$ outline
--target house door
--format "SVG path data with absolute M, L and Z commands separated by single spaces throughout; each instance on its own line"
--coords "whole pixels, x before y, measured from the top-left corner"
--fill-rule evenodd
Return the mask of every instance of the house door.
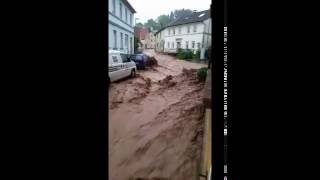
M 177 47 L 178 49 L 181 48 L 181 42 L 177 42 Z
M 182 39 L 180 38 L 178 38 L 176 39 L 177 49 L 181 48 L 181 43 Z

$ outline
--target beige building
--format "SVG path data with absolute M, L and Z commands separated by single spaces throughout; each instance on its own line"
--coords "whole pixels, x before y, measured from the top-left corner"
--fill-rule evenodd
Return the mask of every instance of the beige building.
M 155 34 L 154 36 L 155 32 L 153 31 L 151 31 L 151 32 L 147 34 L 145 42 L 147 50 L 148 49 L 155 49 Z

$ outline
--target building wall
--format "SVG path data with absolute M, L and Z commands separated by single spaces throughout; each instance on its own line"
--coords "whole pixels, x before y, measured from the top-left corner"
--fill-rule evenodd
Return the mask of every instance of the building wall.
M 164 35 L 165 31 L 163 30 L 161 31 L 156 34 L 155 41 L 155 50 L 158 52 L 163 52 L 164 50 Z
M 108 23 L 109 27 L 109 31 L 108 33 L 109 37 L 108 48 L 111 49 L 118 50 L 123 53 L 128 54 L 133 54 L 134 52 L 134 30 L 133 25 L 134 13 L 129 10 L 122 2 L 121 0 L 109 0 L 109 21 Z M 120 2 L 122 5 L 122 18 L 120 15 Z M 125 9 L 127 9 L 127 20 L 126 22 L 125 15 Z M 121 33 L 123 34 L 122 37 L 122 42 L 123 46 L 121 48 Z M 126 35 L 128 35 L 128 42 L 126 46 L 126 43 Z M 113 5 L 115 1 L 115 10 L 114 12 L 114 7 Z M 114 35 L 114 31 L 116 31 L 116 38 Z M 131 17 L 130 19 L 130 15 L 131 13 Z M 116 40 L 116 45 L 115 43 Z
M 108 45 L 109 43 L 109 49 L 119 50 L 121 53 L 128 54 L 134 54 L 134 36 L 133 32 L 130 32 L 119 27 L 111 24 L 109 22 L 109 40 Z M 128 35 L 128 44 L 127 46 L 125 41 L 126 39 L 126 35 Z M 123 34 L 122 37 L 123 37 L 122 40 L 123 45 L 121 48 L 121 33 Z M 114 29 L 116 32 L 116 37 L 115 39 L 114 33 Z M 116 42 L 116 48 L 115 45 L 115 40 Z M 131 41 L 130 43 L 130 38 L 132 39 Z
M 209 48 L 207 47 L 211 46 L 212 42 L 211 42 L 212 26 L 212 21 L 210 17 L 209 19 L 205 20 L 204 22 L 205 26 L 204 24 L 205 28 L 205 33 L 204 40 L 205 48 Z
M 205 30 L 205 26 L 203 22 L 199 22 L 195 23 L 187 24 L 171 27 L 164 29 L 164 44 L 164 52 L 176 52 L 177 48 L 177 39 L 181 38 L 181 48 L 184 49 L 201 50 L 204 44 L 205 45 L 203 41 L 205 39 L 204 34 Z M 196 32 L 194 32 L 194 26 L 196 26 Z M 192 47 L 192 43 L 194 40 L 194 47 Z M 200 43 L 200 48 L 198 47 L 198 43 Z M 189 33 L 188 31 L 188 27 L 190 28 Z M 186 44 L 188 41 L 188 47 Z M 181 29 L 179 33 L 179 28 Z M 173 34 L 173 30 L 175 31 Z
M 202 22 L 196 22 L 198 23 L 193 23 L 180 25 L 172 27 L 169 27 L 165 29 L 165 35 L 166 37 L 170 36 L 179 35 L 194 34 L 195 33 L 195 34 L 200 32 L 204 32 L 204 26 Z M 195 30 L 193 29 L 196 24 L 196 32 L 193 31 Z M 188 26 L 190 27 L 190 31 L 188 33 Z M 179 28 L 181 28 L 181 33 L 179 33 Z M 175 30 L 175 34 L 173 34 L 173 30 Z
M 156 48 L 155 47 L 155 39 L 154 32 L 153 34 L 152 32 L 148 34 L 146 40 L 147 48 L 152 49 Z
M 134 21 L 134 16 L 133 11 L 132 13 L 126 5 L 120 0 L 110 0 L 108 1 L 109 5 L 109 13 L 113 14 L 115 16 L 125 23 L 126 23 L 130 26 L 133 27 L 134 24 L 133 19 Z M 120 2 L 122 5 L 122 18 L 120 15 Z M 127 20 L 126 22 L 126 18 L 125 14 L 127 8 Z M 114 12 L 114 8 L 113 4 L 115 3 L 115 15 Z M 131 14 L 131 19 L 130 17 Z

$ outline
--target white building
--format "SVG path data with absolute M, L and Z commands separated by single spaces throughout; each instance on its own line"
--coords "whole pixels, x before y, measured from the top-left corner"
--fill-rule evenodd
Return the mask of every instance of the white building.
M 190 15 L 182 17 L 176 20 L 169 24 L 164 28 L 160 30 L 156 33 L 156 50 L 161 52 L 172 53 L 176 53 L 178 48 L 187 49 L 193 50 L 195 52 L 198 50 L 200 50 L 203 57 L 204 52 L 211 44 L 211 33 L 212 29 L 211 20 L 209 13 L 209 10 L 205 10 L 207 11 L 195 12 Z
M 134 13 L 137 13 L 136 12 L 127 0 L 109 0 L 109 15 L 108 13 L 109 19 L 108 25 L 109 27 L 109 40 L 108 45 L 109 49 L 118 50 L 123 53 L 126 54 L 134 54 L 134 21 L 133 23 L 134 17 Z

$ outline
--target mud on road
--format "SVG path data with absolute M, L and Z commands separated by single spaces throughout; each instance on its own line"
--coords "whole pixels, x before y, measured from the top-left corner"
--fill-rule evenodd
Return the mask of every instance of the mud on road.
M 203 101 L 203 83 L 197 80 L 195 69 L 181 69 L 180 72 L 170 70 L 171 68 L 167 66 L 162 66 L 158 59 L 158 65 L 143 71 L 139 71 L 137 77 L 111 84 L 109 91 L 109 179 L 114 180 L 121 180 L 138 179 L 142 180 L 151 179 L 171 179 L 169 180 L 193 179 L 196 175 L 199 161 L 202 142 L 204 108 Z

